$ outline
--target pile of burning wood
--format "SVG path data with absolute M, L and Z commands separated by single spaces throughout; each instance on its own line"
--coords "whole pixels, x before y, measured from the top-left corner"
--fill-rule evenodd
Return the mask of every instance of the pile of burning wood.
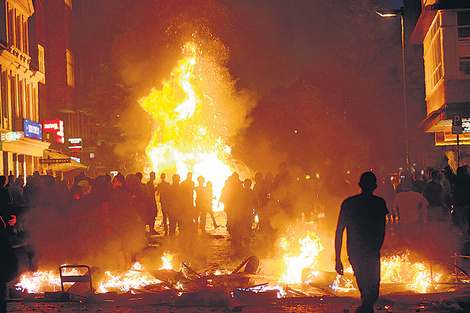
M 273 301 L 288 294 L 292 296 L 307 296 L 301 292 L 288 287 L 270 286 L 269 278 L 262 275 L 257 274 L 260 262 L 257 256 L 250 256 L 231 272 L 223 272 L 214 268 L 209 268 L 198 272 L 182 261 L 180 271 L 167 268 L 147 272 L 136 263 L 128 275 L 124 274 L 117 276 L 107 273 L 110 279 L 102 281 L 97 289 L 93 288 L 92 277 L 94 269 L 84 265 L 61 265 L 59 278 L 55 277 L 50 271 L 41 273 L 48 278 L 41 277 L 37 280 L 48 280 L 47 284 L 51 286 L 52 291 L 40 292 L 32 287 L 28 287 L 26 276 L 10 292 L 10 298 L 23 299 L 23 301 L 48 301 L 52 302 L 71 301 L 80 301 L 88 303 L 106 303 L 142 305 L 166 305 L 180 307 L 226 307 L 232 311 L 238 311 L 242 309 L 241 303 Z M 127 277 L 132 277 L 134 283 L 126 282 Z M 39 271 L 33 274 L 39 277 Z M 31 286 L 37 283 L 31 281 Z M 117 279 L 120 284 L 115 284 Z

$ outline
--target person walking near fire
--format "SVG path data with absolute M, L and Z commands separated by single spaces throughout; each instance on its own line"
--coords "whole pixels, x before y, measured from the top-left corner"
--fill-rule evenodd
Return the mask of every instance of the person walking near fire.
M 374 313 L 373 304 L 378 300 L 380 281 L 380 250 L 384 241 L 385 234 L 386 216 L 389 212 L 384 199 L 377 196 L 373 195 L 373 191 L 377 188 L 376 177 L 372 172 L 364 172 L 360 178 L 359 185 L 362 190 L 360 194 L 350 197 L 343 201 L 339 215 L 335 236 L 335 250 L 336 260 L 335 269 L 339 275 L 343 275 L 343 265 L 341 259 L 341 253 L 344 229 L 346 229 L 347 237 L 347 251 L 350 263 L 354 272 L 361 296 L 361 305 L 356 309 L 355 313 Z

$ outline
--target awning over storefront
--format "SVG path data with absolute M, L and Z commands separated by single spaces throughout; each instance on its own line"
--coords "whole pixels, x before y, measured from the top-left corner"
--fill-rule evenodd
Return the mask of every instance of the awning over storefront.
M 55 172 L 66 172 L 77 169 L 87 169 L 87 166 L 72 159 L 67 155 L 60 151 L 51 149 L 44 150 L 43 158 L 47 160 L 59 160 L 58 163 L 51 163 L 47 164 L 43 163 L 42 166 L 44 170 L 51 170 Z M 66 159 L 70 159 L 70 162 L 66 163 L 62 163 L 61 161 Z
M 3 150 L 8 152 L 26 155 L 30 155 L 39 157 L 43 157 L 43 151 L 49 147 L 51 143 L 28 138 L 23 138 L 25 139 L 15 141 L 7 142 L 0 142 L 2 152 Z

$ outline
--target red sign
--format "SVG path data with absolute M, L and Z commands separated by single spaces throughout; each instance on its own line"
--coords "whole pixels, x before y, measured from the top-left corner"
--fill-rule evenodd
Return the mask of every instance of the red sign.
M 49 120 L 43 121 L 43 132 L 55 133 L 53 135 L 53 141 L 59 143 L 64 144 L 65 141 L 64 136 L 64 124 L 63 120 L 57 119 L 53 119 L 55 120 Z
M 62 122 L 62 127 L 63 125 L 63 121 L 58 119 L 53 119 L 55 120 L 49 120 L 43 121 L 43 132 L 52 132 L 54 133 L 59 131 L 60 129 L 60 122 Z

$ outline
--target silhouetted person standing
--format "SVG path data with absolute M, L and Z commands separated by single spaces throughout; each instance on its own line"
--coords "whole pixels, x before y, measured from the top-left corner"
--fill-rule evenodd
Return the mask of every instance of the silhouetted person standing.
M 204 186 L 205 178 L 201 176 L 197 177 L 198 185 L 195 189 L 196 195 L 195 201 L 196 209 L 199 215 L 200 220 L 199 223 L 199 229 L 204 232 L 205 232 L 206 221 L 206 217 L 211 207 L 212 196 L 209 192 L 208 187 Z
M 164 236 L 168 235 L 168 225 L 169 221 L 168 210 L 168 206 L 171 200 L 171 190 L 170 183 L 169 183 L 165 181 L 166 175 L 165 173 L 161 173 L 160 178 L 161 178 L 161 182 L 157 184 L 156 190 L 159 196 L 159 200 L 161 208 L 162 214 L 162 223 L 164 230 Z
M 6 313 L 7 311 L 6 296 L 7 288 L 6 284 L 15 278 L 18 272 L 18 260 L 15 255 L 12 247 L 8 238 L 6 231 L 6 223 L 0 215 L 0 313 Z
M 239 178 L 239 173 L 233 172 L 231 176 L 227 179 L 221 195 L 220 200 L 224 205 L 224 210 L 226 214 L 226 224 L 227 230 L 233 237 L 233 227 L 234 217 L 238 209 L 240 201 L 240 196 L 243 191 L 243 187 L 242 183 Z
M 341 276 L 343 273 L 343 265 L 341 261 L 341 253 L 343 234 L 345 227 L 347 235 L 347 251 L 350 263 L 353 269 L 361 295 L 361 306 L 357 307 L 356 313 L 367 312 L 374 312 L 373 306 L 377 299 L 379 294 L 380 276 L 380 250 L 384 241 L 386 220 L 386 215 L 389 213 L 384 199 L 377 196 L 373 195 L 373 191 L 377 188 L 376 177 L 372 172 L 366 172 L 361 175 L 359 183 L 363 193 L 348 198 L 343 201 L 339 215 L 335 237 L 336 270 Z
M 155 195 L 156 195 L 156 187 L 155 185 L 156 173 L 152 171 L 149 176 L 150 176 L 149 180 L 146 184 L 148 195 L 149 193 L 150 203 L 153 208 L 153 210 L 155 213 L 154 219 L 156 219 L 158 215 L 158 208 Z M 156 234 L 155 229 L 151 230 L 152 233 Z
M 175 173 L 172 177 L 172 183 L 170 186 L 170 195 L 168 203 L 168 210 L 167 212 L 169 220 L 169 236 L 175 236 L 177 224 L 181 233 L 180 219 L 183 212 L 181 201 L 181 194 L 180 175 Z

